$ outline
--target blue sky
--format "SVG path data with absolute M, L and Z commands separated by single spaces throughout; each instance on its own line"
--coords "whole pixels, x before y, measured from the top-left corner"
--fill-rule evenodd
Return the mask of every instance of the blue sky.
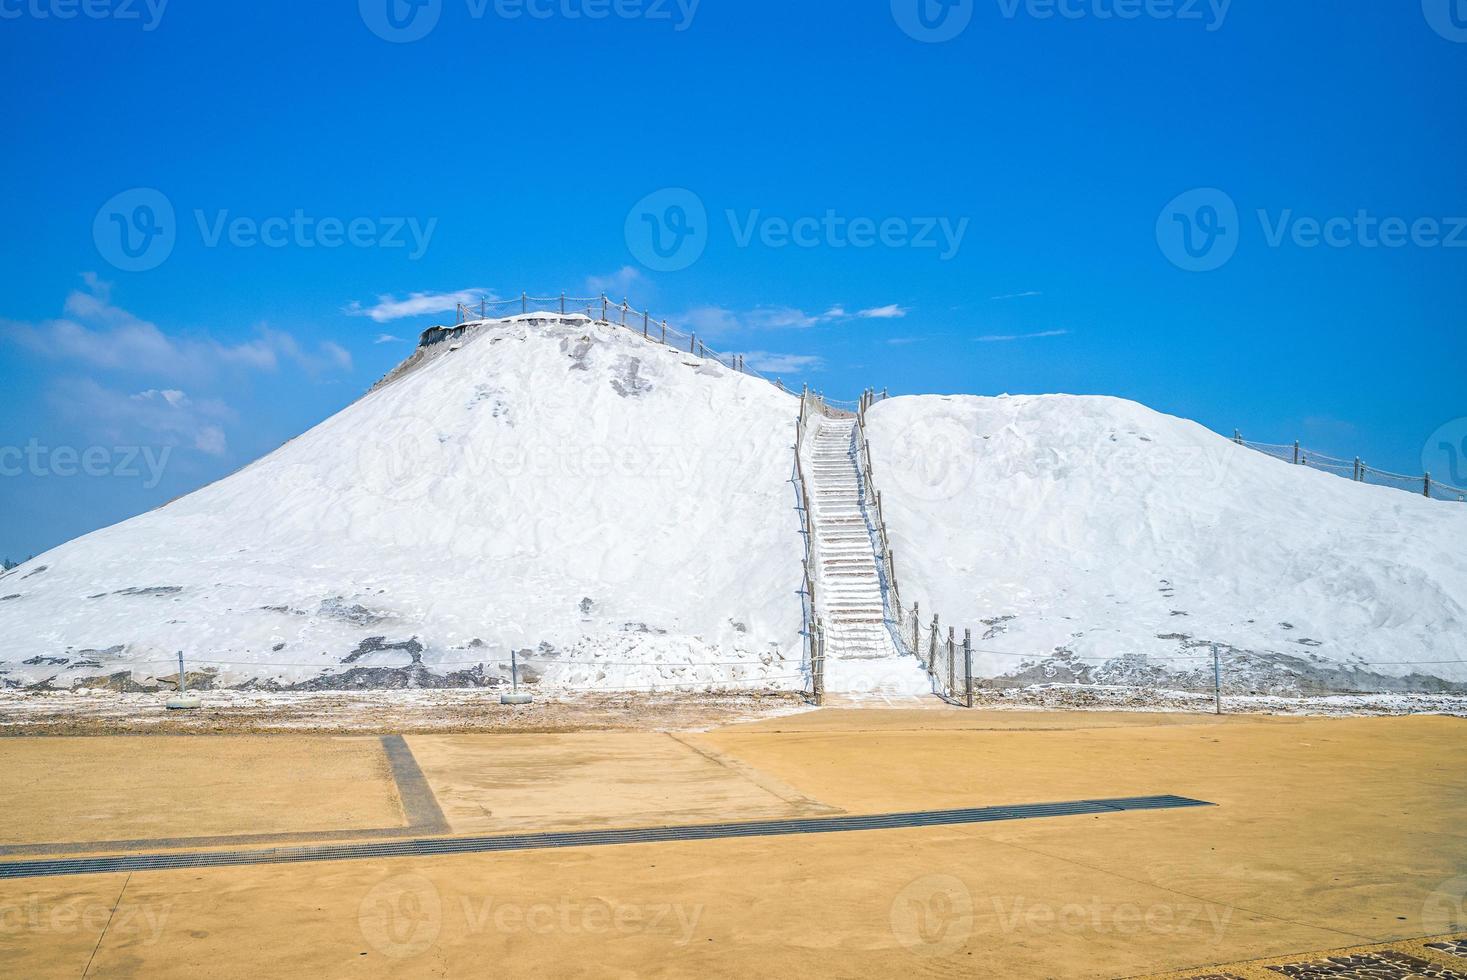
M 834 395 L 850 397 L 868 384 L 898 392 L 1112 393 L 1269 442 L 1300 438 L 1322 450 L 1416 473 L 1440 426 L 1466 453 L 1467 273 L 1467 154 L 1467 0 L 1272 4 L 1179 0 L 892 0 L 795 4 L 742 0 L 376 0 L 341 4 L 0 0 L 7 220 L 0 232 L 0 384 L 0 553 L 16 559 L 161 503 L 235 469 L 343 407 L 411 350 L 409 342 L 460 290 L 511 295 L 606 288 Z

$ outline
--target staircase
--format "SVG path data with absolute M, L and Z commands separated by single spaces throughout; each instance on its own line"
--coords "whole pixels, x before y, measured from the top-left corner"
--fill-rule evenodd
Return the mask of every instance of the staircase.
M 866 517 L 862 509 L 862 488 L 854 453 L 855 418 L 814 414 L 809 421 L 812 436 L 806 444 L 814 555 L 817 563 L 817 613 L 824 621 L 826 633 L 825 688 L 832 693 L 931 694 L 927 678 L 913 658 L 900 656 L 885 623 L 882 589 Z

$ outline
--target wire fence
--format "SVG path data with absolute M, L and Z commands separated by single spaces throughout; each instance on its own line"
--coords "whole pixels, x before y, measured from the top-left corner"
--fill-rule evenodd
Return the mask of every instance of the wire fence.
M 1422 495 L 1431 499 L 1453 502 L 1467 502 L 1467 490 L 1449 485 L 1433 477 L 1430 473 L 1414 476 L 1399 474 L 1369 466 L 1361 458 L 1345 459 L 1334 457 L 1305 448 L 1297 441 L 1292 444 L 1269 444 L 1246 440 L 1235 430 L 1233 442 L 1290 464 L 1303 466 L 1331 473 L 1357 482 L 1403 490 Z
M 181 673 L 190 688 L 210 687 L 214 678 L 231 672 L 243 676 L 285 669 L 318 671 L 313 677 L 290 684 L 276 684 L 278 690 L 334 690 L 333 679 L 351 680 L 354 671 L 370 670 L 419 672 L 446 680 L 449 667 L 452 674 L 477 674 L 484 683 L 462 685 L 498 688 L 509 685 L 539 688 L 548 693 L 631 693 L 660 691 L 698 693 L 796 691 L 808 681 L 809 673 L 801 663 L 757 659 L 677 662 L 635 661 L 557 657 L 524 664 L 518 658 L 421 661 L 399 664 L 344 661 L 306 663 L 269 660 L 240 661 L 210 657 L 185 657 L 181 655 L 164 659 L 130 660 L 117 666 L 131 678 L 177 685 Z M 572 683 L 553 677 L 546 681 L 547 672 L 560 667 L 611 668 L 642 668 L 674 675 L 683 670 L 721 668 L 721 677 L 696 677 L 660 676 L 643 683 Z M 263 689 L 257 676 L 246 681 L 241 689 Z M 383 654 L 404 653 L 400 650 L 382 650 Z M 149 669 L 165 665 L 172 670 Z
M 655 318 L 649 311 L 636 309 L 626 300 L 616 304 L 605 294 L 592 297 L 576 297 L 563 294 L 553 297 L 534 297 L 523 292 L 520 298 L 509 300 L 483 298 L 477 303 L 458 303 L 456 313 L 456 327 L 481 321 L 539 314 L 567 317 L 584 317 L 594 322 L 618 326 L 640 334 L 646 339 L 653 340 L 703 359 L 715 361 L 732 370 L 762 379 L 789 393 L 795 393 L 778 378 L 770 378 L 748 364 L 745 354 L 721 352 L 709 346 L 692 331 L 685 331 L 670 325 L 666 318 Z

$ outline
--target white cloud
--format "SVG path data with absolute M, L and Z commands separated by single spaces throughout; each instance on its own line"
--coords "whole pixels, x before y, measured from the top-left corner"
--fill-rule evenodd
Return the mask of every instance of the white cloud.
M 405 339 L 387 333 L 383 333 L 378 335 L 373 344 L 399 343 L 405 342 Z
M 739 312 L 715 306 L 693 308 L 678 320 L 699 333 L 714 337 L 749 330 L 805 329 L 848 316 L 842 308 L 836 307 L 822 314 L 809 314 L 797 308 L 785 306 L 762 306 L 746 311 Z
M 775 353 L 760 351 L 749 351 L 743 355 L 746 364 L 756 370 L 765 373 L 797 373 L 807 371 L 820 371 L 825 364 L 820 356 Z
M 222 401 L 215 399 L 194 399 L 179 389 L 149 389 L 131 394 L 105 387 L 90 379 L 67 378 L 53 383 L 47 396 L 56 414 L 75 424 L 92 437 L 118 445 L 160 444 L 170 446 L 185 446 L 216 457 L 227 452 L 227 440 L 222 424 L 236 419 L 235 412 Z
M 978 342 L 986 343 L 1003 342 L 1009 342 L 1023 340 L 1064 336 L 1069 334 L 1070 330 L 1050 330 L 1033 333 L 1006 335 L 987 335 L 976 338 Z
M 904 318 L 908 311 L 904 308 L 896 304 L 892 304 L 884 306 L 862 310 L 858 315 L 863 318 L 874 319 L 883 319 Z
M 85 274 L 88 291 L 74 291 L 66 298 L 63 318 L 32 324 L 0 319 L 0 336 L 43 356 L 97 369 L 197 382 L 230 367 L 274 372 L 285 360 L 313 372 L 331 369 L 351 369 L 350 352 L 328 340 L 312 351 L 302 346 L 291 334 L 260 326 L 254 339 L 240 343 L 226 343 L 204 336 L 187 337 L 168 335 L 156 325 L 110 303 L 111 285 L 91 274 Z
M 1026 298 L 1037 297 L 1043 295 L 1040 291 L 1029 290 L 990 297 L 990 301 L 1002 301 L 1021 298 Z
M 641 272 L 635 267 L 628 265 L 608 275 L 587 277 L 585 284 L 586 289 L 590 294 L 597 295 L 604 293 L 614 296 L 619 295 L 624 297 L 645 281 Z
M 903 346 L 916 343 L 922 338 L 912 336 L 889 337 L 886 341 L 887 345 L 899 346 Z
M 459 304 L 476 305 L 482 300 L 497 302 L 497 296 L 489 289 L 464 289 L 453 292 L 416 292 L 400 300 L 389 294 L 378 295 L 375 305 L 365 306 L 355 300 L 345 308 L 344 312 L 353 316 L 366 316 L 379 324 L 405 318 L 454 311 Z

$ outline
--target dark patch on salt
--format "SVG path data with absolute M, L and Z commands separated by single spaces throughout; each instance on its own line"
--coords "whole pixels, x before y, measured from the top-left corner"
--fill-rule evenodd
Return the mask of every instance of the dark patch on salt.
M 383 636 L 365 638 L 354 651 L 342 659 L 341 663 L 354 663 L 363 657 L 373 653 L 399 650 L 409 654 L 414 665 L 420 664 L 424 647 L 415 637 L 408 640 L 389 643 Z
M 619 359 L 617 367 L 618 377 L 613 378 L 610 383 L 615 391 L 623 398 L 637 397 L 646 392 L 653 390 L 654 386 L 645 379 L 639 376 L 641 362 L 639 358 L 631 357 L 624 357 Z
M 323 600 L 318 607 L 317 615 L 327 618 L 336 619 L 360 626 L 374 626 L 386 621 L 389 617 L 373 611 L 362 605 L 348 602 L 340 596 Z

